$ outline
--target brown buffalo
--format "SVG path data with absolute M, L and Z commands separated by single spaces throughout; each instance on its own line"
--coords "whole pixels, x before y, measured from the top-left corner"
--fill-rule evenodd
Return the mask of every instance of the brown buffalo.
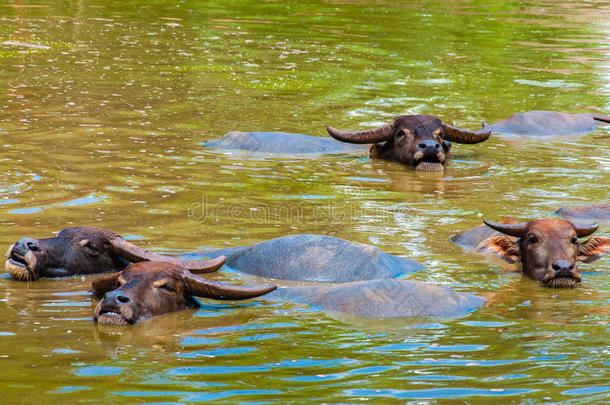
M 523 273 L 549 287 L 562 288 L 573 288 L 582 280 L 576 261 L 590 262 L 598 259 L 610 252 L 610 238 L 604 237 L 593 237 L 583 243 L 579 243 L 579 238 L 585 237 L 597 231 L 598 225 L 577 225 L 562 219 L 543 219 L 517 223 L 499 223 L 484 221 L 487 226 L 499 232 L 504 235 L 489 237 L 478 244 L 477 251 L 481 253 L 496 255 L 510 263 L 521 262 Z
M 5 265 L 6 271 L 14 278 L 18 280 L 35 280 L 41 277 L 61 277 L 82 274 L 91 274 L 107 272 L 115 272 L 123 269 L 132 262 L 151 261 L 162 261 L 174 263 L 191 270 L 197 270 L 201 272 L 209 272 L 214 271 L 221 267 L 226 260 L 224 256 L 208 261 L 186 261 L 150 252 L 128 242 L 116 233 L 102 228 L 89 226 L 74 228 L 63 229 L 56 237 L 42 239 L 22 238 L 8 249 Z
M 370 150 L 370 156 L 400 162 L 421 171 L 442 171 L 449 154 L 451 142 L 471 144 L 482 142 L 488 139 L 491 133 L 490 127 L 484 122 L 482 129 L 477 131 L 469 131 L 450 126 L 434 116 L 424 115 L 403 115 L 395 118 L 392 122 L 374 129 L 354 132 L 341 130 L 328 126 L 327 131 L 334 138 L 344 142 L 360 144 L 372 144 Z
M 276 289 L 275 285 L 252 287 L 238 287 L 211 281 L 204 278 L 175 263 L 157 262 L 139 262 L 131 265 L 119 272 L 104 276 L 96 280 L 92 284 L 94 294 L 99 297 L 103 297 L 96 307 L 94 314 L 94 320 L 100 324 L 119 325 L 126 325 L 133 324 L 140 320 L 157 316 L 183 309 L 194 308 L 199 308 L 199 304 L 194 296 L 224 300 L 240 300 L 260 296 Z

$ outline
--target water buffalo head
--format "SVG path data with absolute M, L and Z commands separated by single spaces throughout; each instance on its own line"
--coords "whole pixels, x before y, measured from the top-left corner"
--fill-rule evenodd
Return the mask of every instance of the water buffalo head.
M 41 277 L 60 277 L 81 274 L 90 274 L 123 270 L 130 262 L 153 261 L 152 260 L 176 263 L 186 268 L 209 272 L 214 271 L 221 267 L 226 258 L 221 257 L 208 261 L 185 261 L 152 253 L 130 243 L 117 234 L 102 228 L 89 226 L 74 228 L 63 229 L 56 237 L 42 239 L 22 238 L 8 249 L 5 270 L 14 278 L 18 280 L 35 280 Z
M 92 283 L 93 290 L 95 295 L 102 298 L 96 307 L 94 313 L 94 320 L 100 324 L 115 325 L 125 325 L 134 324 L 139 320 L 157 316 L 182 309 L 200 307 L 194 296 L 225 300 L 238 300 L 251 298 L 265 294 L 277 288 L 273 285 L 254 287 L 238 287 L 211 281 L 196 274 L 177 264 L 162 262 L 141 262 L 130 265 L 119 272 L 103 276 Z
M 451 142 L 462 143 L 478 143 L 487 140 L 492 132 L 490 128 L 485 122 L 482 129 L 477 131 L 469 131 L 450 126 L 434 116 L 424 115 L 404 115 L 396 117 L 392 122 L 374 129 L 354 132 L 341 130 L 328 126 L 327 130 L 332 137 L 340 141 L 361 144 L 372 144 L 370 152 L 371 156 L 400 162 L 421 171 L 442 171 L 450 150 Z
M 573 288 L 582 280 L 576 261 L 589 262 L 600 258 L 610 252 L 610 238 L 602 237 L 593 237 L 581 244 L 577 239 L 590 235 L 597 230 L 598 225 L 577 225 L 562 219 L 544 219 L 526 222 L 509 224 L 484 221 L 486 225 L 504 235 L 489 238 L 481 242 L 477 249 L 481 253 L 494 254 L 511 263 L 521 261 L 523 272 L 535 280 L 541 281 L 544 286 L 559 288 Z

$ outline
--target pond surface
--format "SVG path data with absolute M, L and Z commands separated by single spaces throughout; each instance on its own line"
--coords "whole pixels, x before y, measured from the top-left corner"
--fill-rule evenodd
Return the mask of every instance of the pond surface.
M 405 113 L 430 113 L 460 127 L 475 129 L 519 111 L 610 112 L 610 1 L 567 2 L 389 1 L 86 1 L 68 2 L 53 0 L 42 2 L 3 1 L 0 7 L 0 41 L 20 41 L 37 47 L 0 46 L 0 221 L 0 244 L 7 247 L 22 236 L 47 237 L 65 227 L 92 224 L 112 229 L 154 251 L 178 255 L 206 248 L 244 245 L 287 234 L 318 233 L 376 245 L 386 252 L 418 260 L 428 267 L 411 278 L 485 296 L 491 304 L 460 319 L 367 321 L 327 314 L 306 306 L 257 299 L 239 303 L 205 301 L 202 310 L 176 313 L 124 329 L 100 328 L 91 322 L 95 301 L 89 293 L 92 276 L 27 283 L 0 278 L 0 374 L 2 403 L 146 402 L 283 403 L 526 402 L 600 403 L 610 395 L 610 260 L 581 265 L 583 284 L 573 291 L 545 289 L 500 264 L 450 244 L 450 236 L 483 220 L 550 218 L 560 206 L 609 202 L 610 130 L 601 128 L 583 136 L 526 140 L 496 136 L 479 145 L 454 145 L 453 159 L 442 175 L 420 174 L 395 163 L 372 160 L 365 154 L 320 157 L 252 155 L 207 149 L 200 144 L 232 130 L 287 131 L 326 137 L 324 126 L 364 130 Z M 233 282 L 258 282 L 225 268 L 212 278 Z M 603 223 L 598 234 L 610 236 L 610 224 Z

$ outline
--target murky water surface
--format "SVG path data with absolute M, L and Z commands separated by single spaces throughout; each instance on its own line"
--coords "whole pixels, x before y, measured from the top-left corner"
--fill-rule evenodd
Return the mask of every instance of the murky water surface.
M 488 297 L 490 305 L 461 319 L 369 321 L 347 319 L 304 306 L 260 300 L 231 304 L 205 300 L 202 310 L 177 313 L 124 329 L 99 328 L 90 321 L 95 301 L 88 291 L 94 276 L 24 283 L 0 278 L 0 397 L 3 403 L 144 402 L 284 403 L 523 402 L 600 403 L 610 395 L 610 263 L 608 259 L 584 265 L 583 285 L 572 291 L 550 290 L 508 271 L 502 266 L 451 244 L 449 237 L 486 219 L 551 217 L 561 205 L 609 202 L 610 130 L 601 128 L 585 136 L 527 141 L 498 137 L 478 145 L 455 145 L 452 162 L 442 176 L 418 174 L 397 164 L 369 159 L 365 154 L 319 157 L 250 155 L 209 150 L 200 145 L 231 130 L 276 130 L 325 136 L 325 125 L 362 130 L 403 113 L 432 113 L 455 125 L 476 129 L 482 121 L 495 122 L 514 112 L 539 109 L 572 112 L 610 112 L 610 2 L 348 1 L 208 1 L 1 2 L 0 41 L 20 41 L 37 47 L 0 46 L 0 198 L 0 245 L 7 247 L 21 236 L 45 237 L 65 227 L 94 223 L 114 230 L 155 251 L 182 255 L 203 248 L 250 244 L 286 234 L 319 233 L 377 245 L 385 251 L 422 261 L 428 269 L 412 277 Z M 238 282 L 245 277 L 225 269 L 213 278 Z M 599 234 L 610 235 L 610 224 L 604 223 Z

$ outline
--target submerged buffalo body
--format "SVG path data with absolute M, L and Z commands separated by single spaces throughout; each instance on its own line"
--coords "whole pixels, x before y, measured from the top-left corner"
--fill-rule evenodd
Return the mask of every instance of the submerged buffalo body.
M 362 317 L 373 318 L 424 317 L 431 318 L 449 318 L 463 315 L 484 304 L 485 299 L 473 295 L 457 293 L 447 287 L 416 281 L 396 279 L 382 279 L 336 284 L 280 288 L 269 295 L 268 299 L 282 299 L 312 305 L 327 311 L 338 312 Z
M 286 236 L 265 241 L 250 247 L 243 247 L 223 249 L 203 253 L 208 257 L 227 256 L 227 265 L 243 272 L 263 277 L 288 280 L 339 283 L 352 281 L 393 278 L 423 269 L 423 265 L 411 260 L 387 254 L 373 246 L 322 235 L 301 234 Z
M 214 271 L 221 267 L 226 258 L 221 257 L 208 261 L 191 262 L 152 253 L 128 242 L 119 235 L 113 232 L 102 228 L 90 226 L 74 228 L 68 228 L 63 230 L 55 237 L 39 239 L 23 237 L 8 249 L 5 270 L 16 280 L 35 280 L 41 277 L 62 277 L 80 274 L 90 274 L 120 271 L 132 262 L 149 261 L 162 261 L 174 263 L 186 268 L 203 272 L 209 272 Z
M 242 150 L 254 152 L 284 154 L 301 154 L 348 153 L 362 150 L 362 147 L 346 144 L 332 139 L 292 133 L 270 132 L 242 132 L 235 131 L 227 133 L 224 137 L 206 142 L 204 146 L 212 148 L 234 150 Z
M 491 133 L 491 128 L 483 122 L 483 128 L 477 131 L 470 131 L 454 127 L 433 116 L 425 115 L 403 115 L 397 117 L 391 122 L 377 128 L 363 131 L 349 131 L 341 130 L 328 126 L 327 131 L 334 138 L 343 142 L 358 144 L 371 144 L 369 155 L 372 157 L 396 161 L 412 167 L 421 171 L 442 171 L 448 157 L 452 142 L 470 144 L 482 142 L 488 139 Z
M 593 114 L 584 113 L 580 114 L 573 114 L 550 111 L 530 111 L 523 113 L 516 113 L 503 120 L 491 125 L 491 129 L 495 133 L 534 136 L 551 136 L 575 134 L 588 132 L 597 128 L 601 121 L 610 122 L 610 117 Z
M 205 252 L 205 256 L 227 255 L 227 265 L 243 272 L 280 280 L 326 283 L 283 287 L 265 297 L 269 299 L 293 301 L 312 305 L 324 310 L 371 318 L 416 317 L 450 317 L 462 315 L 485 302 L 482 298 L 455 293 L 448 288 L 425 283 L 395 278 L 425 268 L 421 264 L 407 259 L 386 254 L 376 247 L 326 236 L 308 234 L 287 236 L 266 241 L 250 247 L 238 247 Z
M 589 236 L 597 230 L 598 225 L 578 225 L 562 219 L 544 219 L 517 223 L 498 223 L 485 221 L 486 227 L 480 227 L 456 235 L 452 239 L 456 244 L 467 247 L 476 248 L 479 253 L 495 255 L 510 263 L 521 262 L 523 273 L 547 287 L 566 288 L 574 288 L 582 279 L 576 261 L 590 262 L 599 259 L 610 252 L 610 238 L 602 237 L 593 237 L 583 243 L 579 243 L 579 238 Z M 490 233 L 490 229 L 497 231 Z
M 591 205 L 579 206 L 563 207 L 557 210 L 557 214 L 563 217 L 581 220 L 591 220 L 610 221 L 610 204 L 600 204 L 598 205 Z
M 149 261 L 132 264 L 119 272 L 104 276 L 96 280 L 92 284 L 94 294 L 102 298 L 94 310 L 94 320 L 100 324 L 115 325 L 124 325 L 133 324 L 140 320 L 150 318 L 183 309 L 194 308 L 199 308 L 199 304 L 194 297 L 200 297 L 224 300 L 241 300 L 259 296 L 274 290 L 276 286 L 243 287 L 233 286 L 208 280 L 175 263 Z

